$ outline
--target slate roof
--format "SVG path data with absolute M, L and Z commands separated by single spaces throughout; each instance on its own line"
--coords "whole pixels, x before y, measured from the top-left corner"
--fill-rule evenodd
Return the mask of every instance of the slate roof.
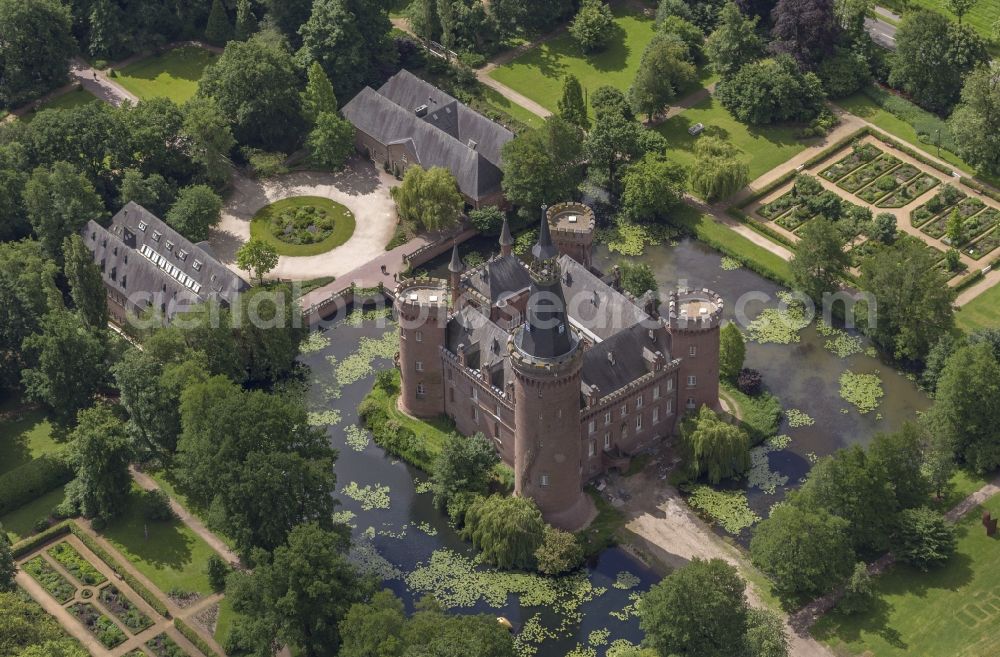
M 448 168 L 456 177 L 460 190 L 468 197 L 478 200 L 499 192 L 502 175 L 500 152 L 503 145 L 513 138 L 513 133 L 475 112 L 455 99 L 403 69 L 389 80 L 377 91 L 369 87 L 363 89 L 341 110 L 345 117 L 359 130 L 385 145 L 406 144 L 411 148 L 419 164 L 425 168 L 436 166 Z M 423 117 L 417 116 L 415 109 L 422 105 L 428 105 L 427 113 Z
M 561 278 L 563 293 L 571 318 L 601 340 L 609 339 L 619 332 L 649 319 L 648 315 L 630 299 L 606 283 L 584 266 L 568 255 L 564 254 L 557 259 L 561 270 Z
M 95 262 L 101 270 L 104 283 L 126 297 L 132 310 L 141 311 L 148 307 L 149 295 L 159 295 L 161 301 L 169 306 L 172 299 L 192 304 L 215 298 L 225 304 L 229 304 L 238 292 L 249 288 L 248 284 L 201 247 L 192 243 L 143 207 L 131 201 L 112 218 L 110 227 L 105 228 L 91 220 L 80 231 L 85 243 L 94 255 Z M 128 299 L 139 293 L 147 294 Z
M 474 289 L 487 298 L 495 305 L 502 295 L 506 293 L 515 293 L 528 288 L 531 284 L 531 280 L 528 270 L 518 256 L 514 255 L 497 257 L 485 264 L 482 268 L 470 273 L 465 280 Z
M 457 354 L 460 344 L 465 350 L 466 354 L 471 354 L 477 347 L 479 352 L 479 364 L 491 367 L 507 359 L 507 350 L 506 346 L 508 335 L 506 331 L 477 310 L 467 305 L 449 320 L 446 329 L 446 344 L 449 351 Z
M 669 360 L 668 333 L 662 327 L 653 330 L 651 340 L 648 326 L 637 324 L 595 345 L 584 353 L 581 376 L 584 385 L 598 387 L 602 396 L 615 392 L 648 372 L 645 354 L 659 351 Z M 613 357 L 614 363 L 607 357 L 610 353 Z

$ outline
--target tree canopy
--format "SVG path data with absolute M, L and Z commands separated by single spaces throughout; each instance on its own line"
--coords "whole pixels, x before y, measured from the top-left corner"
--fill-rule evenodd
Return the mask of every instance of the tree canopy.
M 994 62 L 988 66 L 980 66 L 966 77 L 961 94 L 961 101 L 950 118 L 949 125 L 953 137 L 959 149 L 959 153 L 967 162 L 987 172 L 1000 173 L 1000 64 Z
M 688 47 L 676 34 L 657 32 L 647 45 L 639 65 L 635 80 L 629 90 L 629 97 L 632 108 L 636 114 L 646 114 L 650 120 L 656 115 L 664 111 L 679 94 L 697 79 L 696 67 L 688 60 Z
M 583 178 L 581 135 L 580 127 L 561 115 L 547 118 L 543 127 L 521 133 L 503 146 L 504 175 L 502 185 L 506 197 L 512 202 L 523 207 L 533 208 L 562 201 L 570 197 Z
M 71 461 L 76 471 L 76 479 L 72 486 L 73 494 L 68 494 L 86 517 L 95 517 L 106 521 L 117 517 L 125 508 L 131 484 L 131 477 L 128 468 L 132 455 L 131 444 L 123 421 L 117 416 L 113 407 L 104 403 L 99 403 L 80 412 L 77 425 L 70 436 L 72 442 Z
M 819 301 L 827 293 L 835 292 L 839 287 L 839 283 L 847 271 L 851 260 L 843 249 L 842 237 L 833 222 L 823 217 L 819 217 L 809 222 L 801 229 L 801 238 L 790 263 L 790 267 L 794 284 L 813 299 Z
M 535 567 L 535 553 L 543 542 L 545 525 L 540 512 L 534 501 L 529 498 L 494 495 L 477 499 L 466 512 L 463 536 L 471 541 L 480 551 L 485 562 L 506 569 L 529 569 Z
M 742 474 L 750 467 L 749 438 L 741 428 L 722 419 L 707 406 L 702 406 L 696 416 L 686 418 L 681 429 L 681 441 L 687 468 L 693 478 L 705 475 L 710 483 L 717 484 L 722 480 Z
M 585 52 L 593 52 L 603 49 L 611 38 L 614 27 L 614 19 L 610 6 L 601 0 L 583 0 L 579 10 L 569 26 L 569 32 Z
M 443 167 L 432 167 L 426 170 L 418 165 L 412 165 L 407 168 L 401 185 L 392 188 L 391 193 L 396 205 L 399 216 L 422 230 L 432 231 L 443 230 L 457 225 L 464 207 L 464 202 L 455 178 L 451 171 Z
M 716 96 L 722 105 L 739 121 L 755 125 L 763 125 L 787 121 L 805 122 L 814 119 L 824 108 L 824 94 L 821 81 L 812 73 L 802 73 L 793 59 L 783 56 L 752 62 L 743 66 L 737 73 L 719 82 L 716 91 Z
M 34 0 L 30 2 L 15 0 L 0 0 L 0 108 L 12 108 L 35 98 L 64 83 L 68 77 L 69 61 L 76 48 L 71 32 L 72 18 L 68 6 L 57 0 Z

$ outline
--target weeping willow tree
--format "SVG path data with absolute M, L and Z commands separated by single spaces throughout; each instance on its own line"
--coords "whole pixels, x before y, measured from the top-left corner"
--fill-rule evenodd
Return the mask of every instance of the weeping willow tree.
M 749 167 L 742 157 L 742 152 L 731 144 L 713 136 L 705 135 L 695 143 L 695 161 L 689 173 L 690 183 L 693 190 L 706 201 L 711 202 L 727 198 L 746 185 L 749 178 Z
M 481 552 L 484 561 L 503 569 L 532 569 L 535 564 L 535 553 L 543 541 L 546 525 L 536 504 L 529 498 L 494 495 L 474 501 L 466 513 L 463 537 L 471 540 Z
M 702 406 L 698 414 L 686 420 L 682 428 L 682 442 L 686 455 L 686 462 L 691 476 L 696 478 L 703 475 L 714 485 L 724 479 L 740 475 L 750 467 L 749 438 L 742 429 L 721 419 L 716 413 L 706 406 Z

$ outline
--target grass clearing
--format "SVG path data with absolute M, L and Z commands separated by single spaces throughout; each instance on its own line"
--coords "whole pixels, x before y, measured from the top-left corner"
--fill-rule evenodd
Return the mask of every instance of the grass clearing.
M 816 143 L 816 139 L 802 140 L 795 138 L 797 127 L 785 126 L 769 126 L 761 127 L 749 126 L 739 122 L 730 115 L 714 97 L 709 97 L 669 119 L 656 128 L 669 142 L 668 156 L 688 168 L 694 163 L 694 145 L 698 137 L 689 134 L 688 129 L 699 122 L 706 126 L 705 134 L 711 134 L 730 142 L 746 153 L 751 181 L 790 159 L 810 145 Z
M 11 542 L 17 542 L 35 533 L 34 526 L 40 520 L 48 518 L 55 507 L 62 503 L 64 499 L 64 486 L 60 487 L 0 517 L 0 523 Z
M 983 328 L 995 328 L 1000 327 L 1000 285 L 996 285 L 980 294 L 960 308 L 956 316 L 956 322 L 959 328 L 967 332 Z
M 102 533 L 134 566 L 164 592 L 179 590 L 209 595 L 212 591 L 205 570 L 208 559 L 214 552 L 210 546 L 178 520 L 163 522 L 148 522 L 142 517 L 137 488 L 133 487 L 126 512 L 107 527 Z
M 218 58 L 216 54 L 197 46 L 183 46 L 162 54 L 149 57 L 130 64 L 116 74 L 113 80 L 143 100 L 159 97 L 166 97 L 181 105 L 194 96 L 204 69 Z
M 98 101 L 97 97 L 81 87 L 50 100 L 40 105 L 36 111 L 30 111 L 23 115 L 20 120 L 26 123 L 30 123 L 34 118 L 38 112 L 46 110 L 63 110 L 85 105 L 89 103 Z
M 46 416 L 45 412 L 39 409 L 23 410 L 19 401 L 13 400 L 0 406 L 0 413 L 6 419 L 0 420 L 0 475 L 8 472 L 46 454 L 54 453 L 59 447 L 52 434 L 52 427 Z
M 963 23 L 970 26 L 983 37 L 989 41 L 993 39 L 992 26 L 1000 17 L 1000 4 L 992 0 L 978 0 L 963 18 Z M 881 0 L 880 4 L 901 13 L 918 9 L 928 9 L 944 15 L 957 22 L 957 18 L 948 8 L 948 0 Z M 995 56 L 1000 50 L 1000 44 L 993 40 L 991 49 Z
M 968 514 L 957 525 L 959 539 L 957 552 L 945 566 L 925 574 L 907 566 L 896 566 L 890 572 L 875 580 L 875 591 L 880 598 L 871 612 L 849 617 L 834 612 L 819 621 L 812 633 L 838 651 L 877 657 L 981 657 L 1000 653 L 1000 635 L 996 631 L 1000 616 L 1000 540 L 987 536 L 980 522 L 982 510 L 989 510 L 994 516 L 1000 513 L 1000 496 L 996 496 Z
M 544 119 L 540 117 L 516 103 L 512 102 L 504 96 L 492 88 L 485 85 L 481 85 L 484 100 L 491 106 L 498 110 L 506 113 L 516 120 L 524 124 L 530 128 L 540 128 L 544 123 Z
M 557 105 L 562 93 L 562 79 L 568 74 L 576 75 L 585 90 L 591 92 L 604 85 L 609 85 L 625 91 L 632 84 L 644 49 L 656 31 L 654 21 L 617 5 L 613 9 L 615 16 L 615 32 L 608 47 L 599 53 L 586 54 L 568 33 L 563 33 L 516 58 L 511 62 L 492 71 L 490 76 L 505 85 L 525 95 L 553 112 L 557 112 Z
M 868 121 L 888 133 L 931 155 L 935 156 L 970 176 L 974 176 L 995 186 L 1000 186 L 1000 177 L 978 174 L 973 168 L 957 155 L 944 148 L 939 149 L 935 146 L 921 141 L 916 130 L 912 125 L 876 104 L 872 99 L 861 91 L 851 96 L 837 100 L 836 104 L 853 114 Z
M 235 623 L 241 614 L 233 610 L 229 597 L 224 597 L 219 604 L 219 610 L 214 637 L 220 645 L 225 646 L 227 640 L 232 630 Z
M 344 206 L 327 198 L 310 196 L 303 196 L 284 199 L 268 205 L 258 211 L 251 221 L 251 237 L 257 237 L 274 247 L 281 256 L 309 256 L 321 254 L 345 243 L 352 236 L 355 229 L 355 219 L 352 212 Z M 325 213 L 326 217 L 333 220 L 333 229 L 329 236 L 315 243 L 294 244 L 279 238 L 275 222 L 311 206 Z

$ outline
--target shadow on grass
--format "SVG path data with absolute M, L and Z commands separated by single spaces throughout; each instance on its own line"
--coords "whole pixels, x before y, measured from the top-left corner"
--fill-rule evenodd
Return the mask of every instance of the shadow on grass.
M 175 79 L 196 82 L 200 80 L 205 68 L 218 59 L 215 54 L 196 46 L 184 46 L 140 60 L 124 68 L 120 73 L 127 77 L 152 81 L 164 74 Z
M 182 530 L 182 525 L 179 520 L 159 522 L 150 522 L 145 520 L 142 515 L 138 491 L 133 489 L 130 495 L 127 511 L 104 530 L 102 534 L 128 552 L 131 556 L 156 568 L 183 571 L 191 561 L 193 555 L 192 548 L 193 538 Z

